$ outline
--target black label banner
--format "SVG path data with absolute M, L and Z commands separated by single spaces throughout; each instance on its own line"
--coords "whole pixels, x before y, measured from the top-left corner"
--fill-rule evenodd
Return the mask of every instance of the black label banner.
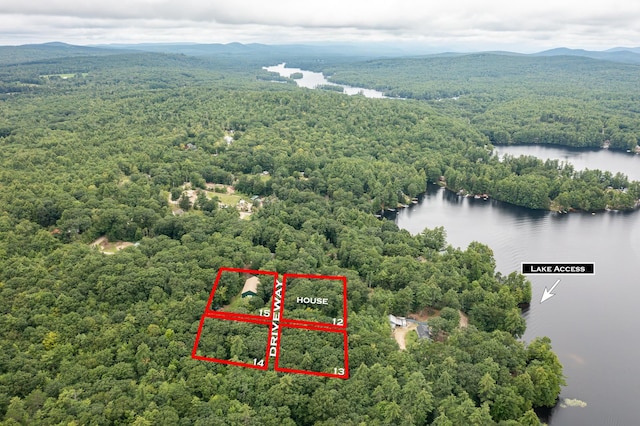
M 534 262 L 526 263 L 522 262 L 522 274 L 542 274 L 555 275 L 560 274 L 564 275 L 569 274 L 575 274 L 580 275 L 587 274 L 595 274 L 594 269 L 596 265 L 592 262 L 569 263 L 561 262 Z

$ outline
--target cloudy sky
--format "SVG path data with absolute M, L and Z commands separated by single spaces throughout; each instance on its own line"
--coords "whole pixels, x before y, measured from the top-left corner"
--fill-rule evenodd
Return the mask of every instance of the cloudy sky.
M 378 41 L 416 43 L 435 50 L 479 50 L 502 49 L 529 52 L 560 46 L 598 50 L 619 46 L 640 46 L 640 1 L 634 0 L 508 0 L 294 0 L 113 0 L 103 1 L 81 0 L 0 0 L 0 44 L 7 45 L 60 41 L 76 44 L 171 42 L 226 43 L 230 42 L 291 43 L 323 41 L 351 42 L 364 41 Z

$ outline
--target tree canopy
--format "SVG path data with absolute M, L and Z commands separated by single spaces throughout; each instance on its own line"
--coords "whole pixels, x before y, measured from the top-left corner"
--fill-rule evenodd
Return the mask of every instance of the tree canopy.
M 476 242 L 461 250 L 448 245 L 442 227 L 413 235 L 371 214 L 424 192 L 427 183 L 444 175 L 451 189 L 488 190 L 513 203 L 547 209 L 551 200 L 566 193 L 567 203 L 573 203 L 575 184 L 600 194 L 603 175 L 613 188 L 635 188 L 624 177 L 574 171 L 529 159 L 492 160 L 485 134 L 418 101 L 374 100 L 265 82 L 260 68 L 251 72 L 238 62 L 146 53 L 54 59 L 0 67 L 0 82 L 11 89 L 0 97 L 0 298 L 3 313 L 0 334 L 0 416 L 6 424 L 194 424 L 198 425 L 501 424 L 538 424 L 533 408 L 554 405 L 563 382 L 562 369 L 546 337 L 527 345 L 517 339 L 526 329 L 517 306 L 531 301 L 530 283 L 519 274 L 496 275 L 492 250 Z M 200 318 L 219 267 L 247 268 L 306 274 L 343 275 L 348 278 L 350 380 L 339 380 L 259 371 L 192 360 L 190 354 Z M 428 308 L 441 310 L 442 339 L 414 341 L 402 352 L 392 337 L 387 314 L 403 315 Z M 317 336 L 300 336 L 295 339 L 287 362 L 306 363 L 323 344 Z M 228 357 L 254 352 L 256 329 L 246 326 L 246 337 L 230 334 Z M 239 283 L 229 283 L 221 293 L 220 303 L 236 303 Z M 459 310 L 469 316 L 469 328 L 456 327 Z M 128 243 L 110 251 L 99 242 Z M 221 337 L 213 335 L 207 344 L 217 349 Z

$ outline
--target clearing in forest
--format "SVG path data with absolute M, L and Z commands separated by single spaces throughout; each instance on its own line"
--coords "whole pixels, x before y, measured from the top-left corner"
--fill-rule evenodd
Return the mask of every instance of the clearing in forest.
M 239 211 L 241 219 L 248 219 L 251 215 L 254 209 L 253 198 L 245 194 L 237 193 L 234 187 L 230 185 L 207 183 L 206 190 L 192 188 L 190 183 L 185 183 L 182 187 L 185 195 L 189 198 L 191 207 L 196 203 L 198 196 L 198 192 L 202 191 L 208 199 L 218 198 L 220 207 L 232 207 Z M 167 196 L 168 201 L 174 215 L 179 214 L 185 213 L 179 206 L 179 200 L 173 200 L 170 192 Z
M 90 244 L 91 247 L 97 247 L 102 253 L 110 255 L 114 254 L 119 251 L 127 247 L 133 246 L 134 243 L 122 241 L 109 242 L 106 236 L 102 236 Z
M 392 332 L 392 334 L 399 346 L 400 350 L 406 350 L 406 337 L 409 332 L 416 330 L 418 324 L 414 322 L 409 322 L 405 327 L 395 327 Z M 419 312 L 410 314 L 409 313 L 408 318 L 421 322 L 428 322 L 429 319 L 441 316 L 440 315 L 440 310 L 430 308 L 426 308 Z M 465 328 L 468 326 L 468 317 L 466 314 L 459 310 L 460 319 L 458 327 Z
M 418 324 L 416 323 L 410 323 L 405 327 L 396 327 L 393 331 L 393 335 L 399 346 L 400 350 L 406 350 L 406 336 L 408 332 L 416 329 Z
M 416 313 L 411 313 L 407 317 L 421 322 L 425 322 L 432 318 L 440 316 L 440 310 L 432 308 L 426 308 Z M 468 316 L 460 310 L 457 310 L 460 316 L 459 327 L 464 328 L 468 326 Z

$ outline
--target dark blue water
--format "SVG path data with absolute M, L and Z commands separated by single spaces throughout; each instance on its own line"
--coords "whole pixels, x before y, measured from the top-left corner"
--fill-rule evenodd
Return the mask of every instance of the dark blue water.
M 595 262 L 596 275 L 590 276 L 529 276 L 533 289 L 533 301 L 526 315 L 527 329 L 524 339 L 528 341 L 537 336 L 548 336 L 563 365 L 568 385 L 562 390 L 560 403 L 566 399 L 577 399 L 586 403 L 586 407 L 563 406 L 559 404 L 552 412 L 549 424 L 557 426 L 608 425 L 640 425 L 636 404 L 640 401 L 640 344 L 636 338 L 640 325 L 637 307 L 640 291 L 640 212 L 573 213 L 564 215 L 542 211 L 532 211 L 492 200 L 462 198 L 444 189 L 433 187 L 425 195 L 420 203 L 396 213 L 397 224 L 415 234 L 427 227 L 445 226 L 448 242 L 454 246 L 465 247 L 472 241 L 480 241 L 493 249 L 499 271 L 505 274 L 521 268 L 521 262 L 567 261 Z M 640 180 L 640 156 L 605 151 L 571 151 L 536 146 L 532 147 L 506 147 L 500 149 L 501 153 L 514 153 L 561 159 L 566 155 L 574 158 L 576 165 L 585 160 L 589 167 L 620 171 Z M 539 303 L 545 287 L 551 287 L 559 277 L 560 282 L 554 291 L 556 295 L 543 304 Z

